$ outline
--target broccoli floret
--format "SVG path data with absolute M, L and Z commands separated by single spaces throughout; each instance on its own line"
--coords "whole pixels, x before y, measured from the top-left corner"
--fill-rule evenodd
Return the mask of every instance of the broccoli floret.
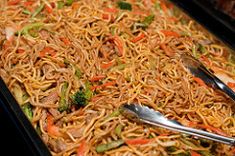
M 87 105 L 93 94 L 93 93 L 90 88 L 90 86 L 87 82 L 85 85 L 85 89 L 83 88 L 82 88 L 78 91 L 72 96 L 72 104 L 79 106 L 85 107 L 83 106 Z

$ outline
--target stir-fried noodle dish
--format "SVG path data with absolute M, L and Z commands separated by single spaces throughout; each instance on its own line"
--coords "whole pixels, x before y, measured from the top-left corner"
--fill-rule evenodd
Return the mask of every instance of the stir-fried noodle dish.
M 49 149 L 52 155 L 124 155 L 161 155 L 194 156 L 235 155 L 235 148 L 228 145 L 179 133 L 165 129 L 135 122 L 129 120 L 121 114 L 120 106 L 127 103 L 134 103 L 148 106 L 164 114 L 167 118 L 176 120 L 186 126 L 230 137 L 235 137 L 235 127 L 234 102 L 221 92 L 208 86 L 199 78 L 194 76 L 186 70 L 180 58 L 181 54 L 186 53 L 195 57 L 230 87 L 235 90 L 235 58 L 231 51 L 194 21 L 169 2 L 161 0 L 129 0 L 123 1 L 106 0 L 0 0 L 0 74 L 33 126 Z

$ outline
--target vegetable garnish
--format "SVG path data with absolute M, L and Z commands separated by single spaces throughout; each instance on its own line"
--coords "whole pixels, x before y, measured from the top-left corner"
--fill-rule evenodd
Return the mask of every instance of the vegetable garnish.
M 160 47 L 166 54 L 166 55 L 170 57 L 175 55 L 175 54 L 172 49 L 167 46 L 165 45 L 167 44 L 162 43 L 161 45 L 160 43 Z
M 93 76 L 90 80 L 91 82 L 95 82 L 103 79 L 107 76 L 104 75 L 95 75 L 97 76 Z
M 62 9 L 64 6 L 65 5 L 63 1 L 58 1 L 57 3 L 57 7 L 58 9 Z
M 162 33 L 166 36 L 179 37 L 180 37 L 180 34 L 176 33 L 178 32 L 167 30 L 161 30 Z
M 74 0 L 66 0 L 66 3 L 64 3 L 68 6 L 72 5 L 73 1 Z
M 21 106 L 21 107 L 23 111 L 30 121 L 31 119 L 32 121 L 33 116 L 33 112 L 32 107 L 30 103 L 27 103 Z
M 47 115 L 47 127 L 46 128 L 49 135 L 54 136 L 61 136 L 61 134 L 59 128 L 59 126 L 58 128 L 55 124 L 54 126 L 54 120 L 52 115 L 48 114 Z
M 53 48 L 49 47 L 45 47 L 41 52 L 40 50 L 39 56 L 42 58 L 46 56 L 47 55 L 54 57 L 56 54 L 56 52 Z
M 123 1 L 118 1 L 117 3 L 119 8 L 123 10 L 127 10 L 131 11 L 132 9 L 132 5 L 130 3 Z
M 136 23 L 136 25 L 145 29 L 146 28 L 153 22 L 155 16 L 153 15 L 154 14 L 150 15 L 146 17 L 145 17 L 143 21 L 139 23 Z
M 88 104 L 88 103 L 92 97 L 93 95 L 93 93 L 89 82 L 86 82 L 85 87 L 86 88 L 82 88 L 72 95 L 74 96 L 71 97 L 72 101 L 72 104 L 77 106 L 80 107 L 82 106 L 83 107 Z
M 77 156 L 85 156 L 86 148 L 87 148 L 87 144 L 85 140 L 82 140 L 78 148 L 77 149 Z
M 104 62 L 99 66 L 103 69 L 107 69 L 111 67 L 115 64 L 114 60 L 111 61 L 106 63 L 107 62 Z
M 135 43 L 144 38 L 145 36 L 145 34 L 143 33 L 139 33 L 139 35 L 131 40 L 134 44 Z
M 43 9 L 44 8 L 44 4 L 41 4 L 35 11 L 32 15 L 31 17 L 33 18 L 37 16 Z
M 202 155 L 192 150 L 190 152 L 191 156 L 200 156 Z
M 121 139 L 118 140 L 109 142 L 110 143 L 105 144 L 101 144 L 96 147 L 96 151 L 99 153 L 105 152 L 112 149 L 116 148 L 124 144 L 125 142 Z
M 22 1 L 20 0 L 10 0 L 10 2 L 9 0 L 7 4 L 10 5 L 16 5 Z
M 201 78 L 197 77 L 193 77 L 193 80 L 197 82 L 199 85 L 203 86 L 207 86 L 203 80 Z
M 146 144 L 152 141 L 154 141 L 154 139 L 147 139 L 137 138 L 135 139 L 131 139 L 125 140 L 126 144 L 133 145 L 141 145 Z
M 38 22 L 36 23 L 29 24 L 25 26 L 21 29 L 21 30 L 16 33 L 19 34 L 20 34 L 28 36 L 32 36 L 33 35 L 31 31 L 35 30 L 39 31 L 44 25 L 44 23 Z
M 67 110 L 69 107 L 68 100 L 66 99 L 66 95 L 68 88 L 68 82 L 65 82 L 62 84 L 60 98 L 59 102 L 59 106 L 58 110 L 61 112 Z

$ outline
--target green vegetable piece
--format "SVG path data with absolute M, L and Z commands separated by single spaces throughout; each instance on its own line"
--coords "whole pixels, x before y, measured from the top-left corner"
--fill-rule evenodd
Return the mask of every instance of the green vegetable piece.
M 77 67 L 75 67 L 75 74 L 79 80 L 81 78 L 82 74 L 81 70 Z
M 160 10 L 161 9 L 160 4 L 157 0 L 155 4 L 154 3 L 154 7 L 156 10 Z
M 23 111 L 30 121 L 31 121 L 33 117 L 33 113 L 31 104 L 29 103 L 27 103 L 21 106 L 21 107 Z
M 205 47 L 203 45 L 199 44 L 198 47 L 199 51 L 204 55 L 208 52 L 207 51 Z
M 58 9 L 62 9 L 64 6 L 65 5 L 63 1 L 58 1 L 57 3 L 57 7 Z
M 117 109 L 113 111 L 106 119 L 106 120 L 110 118 L 119 116 L 121 114 L 121 110 L 119 109 Z
M 215 156 L 212 154 L 208 151 L 199 151 L 197 152 L 203 156 Z
M 43 9 L 44 8 L 44 4 L 43 4 L 39 6 L 32 15 L 32 18 L 36 17 Z
M 122 139 L 118 139 L 120 140 L 113 141 L 106 144 L 101 144 L 96 147 L 96 151 L 99 153 L 101 153 L 112 149 L 117 148 L 125 143 L 124 142 Z
M 168 146 L 170 147 L 166 147 L 167 152 L 171 152 L 170 153 L 177 151 L 177 148 L 174 146 Z
M 93 93 L 90 88 L 90 85 L 87 81 L 85 84 L 85 89 L 81 89 L 74 94 L 71 99 L 72 99 L 72 104 L 83 107 L 88 104 L 89 101 L 93 95 Z
M 117 4 L 119 8 L 123 10 L 127 10 L 131 11 L 132 9 L 132 5 L 129 3 L 122 1 L 118 1 Z
M 142 23 L 146 26 L 144 27 L 148 27 L 153 21 L 155 16 L 154 15 L 150 15 L 146 17 L 145 18 Z
M 153 21 L 155 17 L 153 14 L 151 15 L 150 15 L 146 17 L 145 17 L 143 21 L 139 23 L 136 23 L 136 26 L 141 27 L 144 29 L 146 29 Z
M 74 0 L 66 0 L 66 5 L 68 6 L 72 5 L 73 1 Z
M 57 109 L 61 112 L 67 110 L 69 107 L 68 103 L 66 99 L 66 94 L 68 87 L 68 82 L 64 82 L 63 86 L 62 86 L 60 99 L 59 104 L 59 108 Z
M 119 124 L 115 129 L 115 133 L 118 134 L 116 135 L 120 137 L 121 136 L 122 128 L 123 130 L 123 125 Z
M 31 37 L 30 31 L 33 30 L 37 30 L 41 29 L 42 26 L 44 26 L 44 23 L 38 22 L 36 23 L 34 23 L 27 25 L 20 30 L 17 34 L 28 35 L 30 35 Z
M 30 15 L 31 13 L 29 10 L 25 9 L 22 11 L 23 14 Z

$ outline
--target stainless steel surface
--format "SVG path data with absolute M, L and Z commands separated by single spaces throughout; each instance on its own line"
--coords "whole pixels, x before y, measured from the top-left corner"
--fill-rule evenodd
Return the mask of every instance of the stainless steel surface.
M 235 94 L 232 89 L 231 89 L 224 83 L 211 72 L 198 60 L 193 57 L 193 56 L 185 54 L 182 54 L 181 57 L 182 61 L 184 65 L 194 76 L 198 77 L 204 81 L 207 85 L 220 90 L 230 97 L 231 99 L 235 101 Z
M 123 115 L 132 120 L 139 122 L 139 121 L 164 128 L 175 131 L 180 132 L 191 135 L 219 142 L 231 145 L 235 145 L 235 139 L 216 134 L 201 130 L 187 127 L 182 125 L 176 121 L 174 120 L 170 120 L 166 118 L 159 112 L 149 108 L 150 107 L 143 106 L 136 104 L 126 104 L 122 106 L 122 111 Z

